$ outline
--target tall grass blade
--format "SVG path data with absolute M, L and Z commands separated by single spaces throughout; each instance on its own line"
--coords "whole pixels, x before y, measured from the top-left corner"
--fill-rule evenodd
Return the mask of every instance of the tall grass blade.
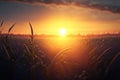
M 4 22 L 3 19 L 0 25 L 0 27 L 2 27 Z
M 12 30 L 16 23 L 15 23 L 9 28 L 8 33 L 6 36 L 6 40 L 8 40 L 8 37 L 11 30 Z
M 92 49 L 88 54 L 89 59 L 90 59 L 94 56 L 95 52 L 98 48 L 99 47 L 96 47 Z
M 9 28 L 8 33 L 9 34 L 11 30 L 12 30 L 16 23 L 15 23 Z
M 3 47 L 5 51 L 8 61 L 9 60 L 11 59 L 8 51 L 5 45 L 3 45 Z
M 97 59 L 98 60 L 100 60 L 106 53 L 112 49 L 111 47 L 107 49 L 100 55 L 99 56 Z
M 1 28 L 3 25 L 4 22 L 3 19 L 0 25 L 1 30 L 0 28 L 0 34 L 1 34 L 4 28 Z
M 34 35 L 33 31 L 33 27 L 32 27 L 31 23 L 29 23 L 31 30 L 31 34 Z
M 8 40 L 5 38 L 4 40 L 3 38 L 3 43 L 4 47 L 3 45 L 5 51 L 7 55 L 7 57 L 9 57 L 12 62 L 16 60 L 13 49 L 12 48 L 9 44 Z
M 34 35 L 33 28 L 30 22 L 29 24 L 31 31 L 31 39 L 33 42 Z
M 54 63 L 60 56 L 64 55 L 64 52 L 68 50 L 68 48 L 66 49 L 64 49 L 58 52 L 55 56 L 51 61 L 50 65 Z
M 24 44 L 25 49 L 27 53 L 29 53 L 28 55 L 32 56 L 30 53 L 30 50 L 26 44 Z
M 34 33 L 33 28 L 31 23 L 29 22 L 30 29 L 31 31 L 31 36 L 30 34 L 31 39 L 30 43 L 31 45 L 29 46 L 31 47 L 30 50 L 31 48 L 30 53 L 32 56 L 34 62 L 35 56 L 35 52 L 34 39 Z
M 108 66 L 105 71 L 105 77 L 106 77 L 108 73 L 111 66 L 116 59 L 120 56 L 120 52 L 114 56 Z

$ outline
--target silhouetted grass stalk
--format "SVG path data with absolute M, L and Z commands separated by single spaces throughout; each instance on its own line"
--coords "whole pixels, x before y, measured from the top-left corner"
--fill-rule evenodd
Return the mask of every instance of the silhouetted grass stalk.
M 3 19 L 0 25 L 0 34 L 1 34 L 4 28 L 3 26 L 4 22 Z
M 11 31 L 15 25 L 17 23 L 14 23 L 9 29 L 7 35 L 6 36 L 6 40 L 8 40 L 9 35 Z
M 5 74 L 8 72 L 10 72 L 11 76 L 11 79 L 13 79 L 15 67 L 16 62 L 14 61 L 16 61 L 15 52 L 14 52 L 12 47 L 10 45 L 9 38 L 8 38 L 11 31 L 15 25 L 14 23 L 9 29 L 8 32 L 8 34 L 4 36 L 3 34 L 2 37 L 0 36 L 2 41 L 2 45 L 5 52 L 4 54 L 6 55 L 5 57 L 5 61 L 6 63 L 5 64 L 8 68 L 9 66 L 9 69 Z M 3 20 L 0 26 L 2 27 L 3 25 Z M 3 31 L 4 26 L 2 29 Z M 1 30 L 0 32 L 2 32 Z M 5 69 L 7 69 L 6 67 Z M 7 58 L 7 59 L 6 60 L 6 58 Z M 10 64 L 7 64 L 8 63 Z M 3 69 L 4 69 L 4 68 L 3 67 Z
M 55 56 L 51 61 L 50 65 L 51 65 L 57 61 L 58 59 L 59 58 L 65 54 L 63 53 L 69 49 L 67 48 L 68 49 L 64 49 L 58 52 Z
M 105 77 L 106 77 L 109 71 L 111 66 L 116 59 L 120 56 L 120 51 L 118 54 L 114 55 L 114 56 L 108 65 L 105 71 Z
M 9 39 L 8 38 L 11 31 L 15 25 L 14 23 L 10 28 L 9 27 L 8 34 L 7 33 L 6 37 L 2 37 L 1 39 L 2 39 L 4 49 L 8 58 L 9 59 L 11 60 L 9 61 L 15 61 L 15 57 L 14 52 L 11 46 L 10 47 Z M 2 27 L 3 23 L 3 21 L 1 24 Z

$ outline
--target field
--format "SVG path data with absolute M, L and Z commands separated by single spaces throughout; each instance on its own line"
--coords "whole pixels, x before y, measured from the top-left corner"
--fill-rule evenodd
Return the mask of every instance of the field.
M 46 37 L 34 36 L 34 40 L 32 36 L 31 37 L 23 35 L 9 35 L 7 38 L 6 35 L 1 35 L 0 38 L 0 79 L 3 80 L 120 80 L 120 75 L 119 77 L 120 71 L 120 37 L 115 36 L 95 37 L 79 37 L 81 36 L 73 37 L 56 37 Z

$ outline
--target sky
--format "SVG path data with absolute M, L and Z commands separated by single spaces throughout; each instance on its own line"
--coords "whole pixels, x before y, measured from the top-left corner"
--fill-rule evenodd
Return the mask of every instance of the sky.
M 15 27 L 14 28 L 11 32 L 11 33 L 18 34 L 30 34 L 29 22 L 32 24 L 34 31 L 35 34 L 59 34 L 59 30 L 62 28 L 65 28 L 67 32 L 67 34 L 96 34 L 107 33 L 120 32 L 120 1 L 118 0 L 1 0 L 0 3 L 0 21 L 4 20 L 4 28 L 3 32 L 7 32 L 7 31 L 12 24 L 16 23 Z

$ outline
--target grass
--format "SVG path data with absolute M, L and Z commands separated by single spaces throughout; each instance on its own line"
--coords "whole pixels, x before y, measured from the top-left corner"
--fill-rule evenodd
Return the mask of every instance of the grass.
M 14 65 L 11 67 L 15 67 L 14 66 L 19 63 L 18 62 L 22 61 L 22 58 L 24 58 L 26 55 L 29 60 L 29 62 L 25 64 L 30 64 L 29 68 L 25 71 L 28 72 L 34 73 L 34 75 L 32 75 L 33 80 L 37 79 L 36 78 L 37 71 L 40 70 L 39 73 L 43 76 L 41 76 L 43 80 L 49 80 L 49 78 L 52 74 L 53 73 L 48 74 L 49 72 L 49 70 L 48 69 L 55 64 L 60 60 L 58 59 L 64 59 L 61 57 L 64 57 L 66 51 L 70 50 L 68 49 L 64 49 L 58 52 L 50 62 L 47 66 L 44 63 L 44 62 L 41 57 L 37 56 L 37 53 L 35 51 L 36 48 L 34 42 L 35 41 L 34 36 L 34 32 L 33 27 L 31 23 L 29 23 L 30 30 L 31 32 L 29 44 L 30 43 L 29 47 L 27 44 L 24 44 L 24 48 L 26 52 L 27 53 L 21 53 L 25 55 L 19 59 L 19 60 L 16 58 L 14 49 L 13 49 L 11 44 L 10 43 L 10 33 L 15 26 L 16 23 L 14 23 L 14 24 L 9 27 L 11 28 L 9 28 L 6 36 L 0 36 L 0 39 L 3 43 L 3 48 L 5 52 L 6 53 L 4 53 L 7 60 L 10 61 L 11 64 L 9 65 Z M 101 54 L 97 55 L 95 53 L 99 48 L 100 47 L 96 47 L 94 48 L 87 54 L 86 54 L 88 61 L 88 65 L 89 65 L 91 69 L 90 71 L 86 68 L 86 70 L 82 70 L 80 74 L 75 75 L 75 80 L 92 80 L 92 78 L 96 76 L 98 78 L 95 78 L 96 80 L 100 78 L 101 77 L 100 74 L 102 72 L 104 72 L 104 76 L 103 80 L 104 80 L 109 73 L 109 70 L 114 61 L 120 56 L 120 53 L 114 55 L 107 60 L 107 58 L 104 62 L 102 58 L 109 53 L 106 53 L 112 49 L 111 47 L 102 52 Z M 3 20 L 0 25 L 0 34 L 2 34 L 2 31 L 4 27 L 3 28 L 4 22 Z M 76 64 L 79 65 L 78 63 L 74 62 L 68 62 L 63 60 L 63 65 L 67 63 L 74 64 L 72 65 Z M 98 66 L 102 63 L 104 67 L 105 70 L 100 70 L 103 69 Z M 92 75 L 90 72 L 93 71 Z M 43 54 L 42 52 L 41 54 Z M 23 63 L 22 65 L 24 65 Z
M 0 25 L 0 34 L 1 34 L 4 28 L 3 27 L 4 22 L 3 19 Z
M 9 34 L 12 29 L 15 25 L 14 23 L 10 28 L 9 27 L 8 34 L 4 37 L 5 36 L 1 37 L 1 41 L 2 40 L 5 51 L 8 58 L 9 59 L 11 60 L 9 61 L 15 61 L 14 51 L 13 50 L 10 45 L 8 37 L 9 37 Z M 2 21 L 1 24 L 1 28 L 3 24 L 3 23 Z
M 55 64 L 53 63 L 57 63 L 55 62 L 59 60 L 57 59 L 60 59 L 64 54 L 65 56 L 64 52 L 65 52 L 70 49 L 67 49 L 69 48 L 65 49 L 64 49 L 58 52 L 55 56 L 51 61 L 50 65 Z
M 120 51 L 119 53 L 113 56 L 112 60 L 111 60 L 106 68 L 105 73 L 105 78 L 106 78 L 112 65 L 116 59 L 120 57 Z

